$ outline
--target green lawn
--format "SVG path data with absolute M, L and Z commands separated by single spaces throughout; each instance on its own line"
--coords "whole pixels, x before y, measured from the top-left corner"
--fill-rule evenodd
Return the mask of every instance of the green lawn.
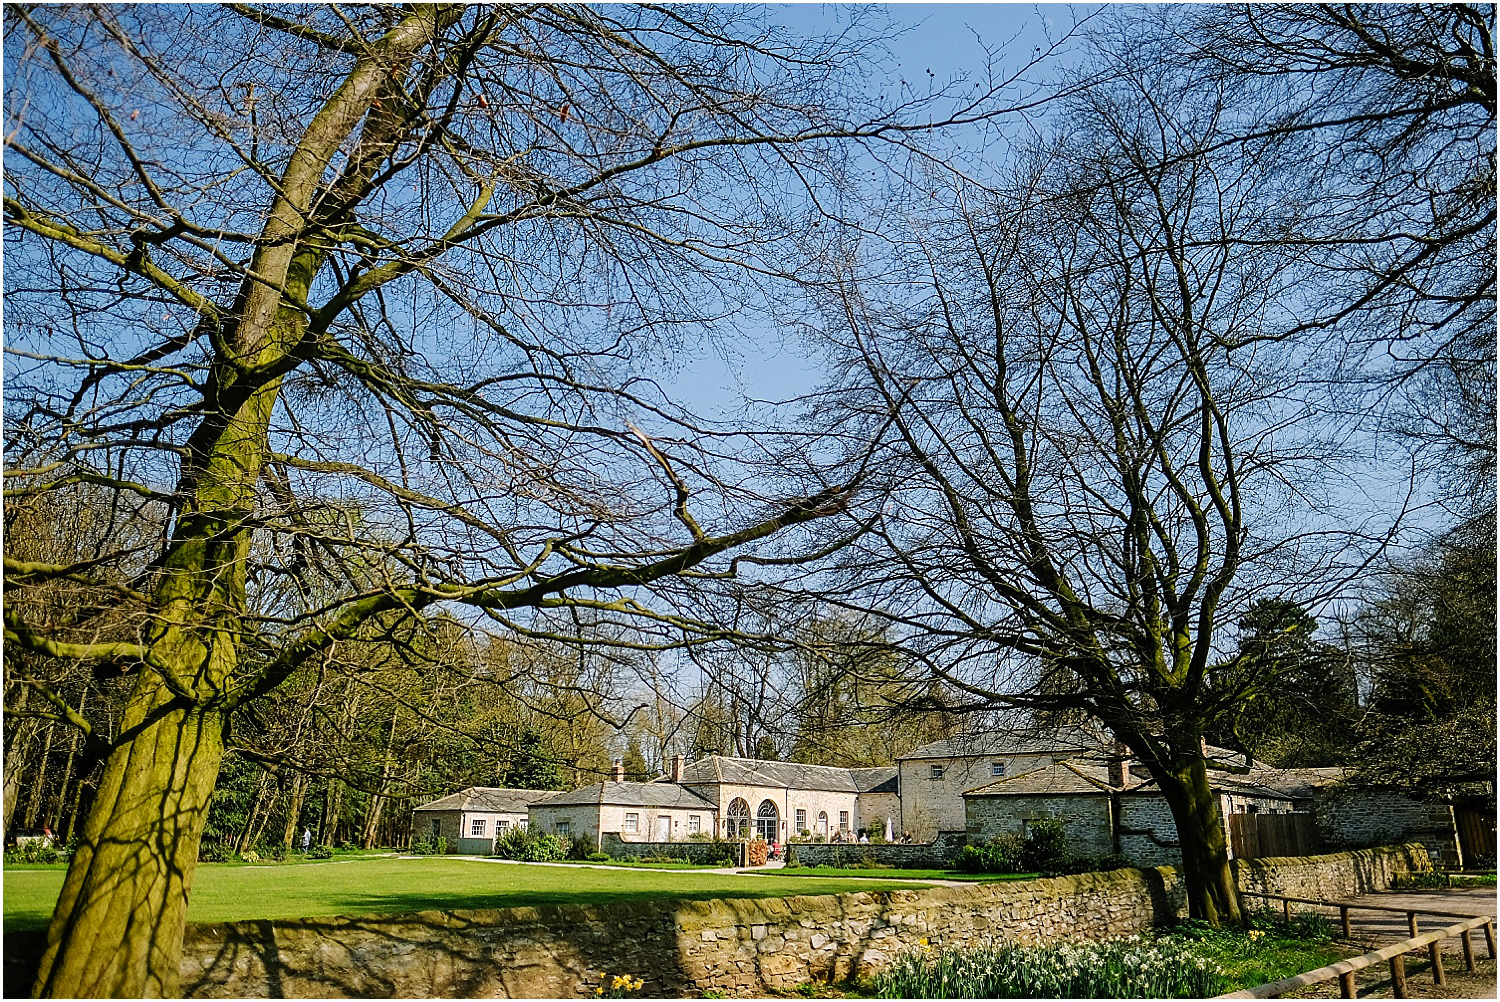
M 1037 878 L 1037 873 L 1017 874 L 979 874 L 948 870 L 932 869 L 906 869 L 815 867 L 797 867 L 788 869 L 760 871 L 760 875 L 773 875 L 791 877 L 817 877 L 844 878 L 855 877 L 900 880 L 949 880 L 979 882 L 1025 880 Z
M 483 862 L 445 857 L 417 859 L 371 858 L 277 866 L 206 864 L 198 866 L 188 919 L 197 922 L 349 915 L 654 899 L 759 898 L 910 888 L 910 882 L 825 879 L 810 887 L 807 881 L 769 874 L 753 876 L 640 868 L 583 868 Z M 4 872 L 4 929 L 8 932 L 45 927 L 60 888 L 65 868 L 61 865 L 7 866 Z

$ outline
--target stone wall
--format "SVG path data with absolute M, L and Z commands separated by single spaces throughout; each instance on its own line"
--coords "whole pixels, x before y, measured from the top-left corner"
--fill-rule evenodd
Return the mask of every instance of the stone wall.
M 1314 809 L 1320 834 L 1326 845 L 1342 847 L 1359 847 L 1407 842 L 1419 842 L 1425 845 L 1430 856 L 1446 865 L 1458 865 L 1457 835 L 1451 806 L 1438 801 L 1414 798 L 1401 790 L 1365 789 L 1332 790 L 1316 802 Z
M 1049 942 L 1131 935 L 1186 913 L 1184 892 L 1174 869 L 1162 868 L 978 885 L 754 900 L 646 901 L 545 907 L 189 925 L 185 939 L 181 984 L 186 995 L 199 998 L 462 997 L 561 998 L 591 996 L 601 974 L 627 973 L 645 980 L 644 996 L 661 997 L 688 991 L 762 996 L 806 982 L 869 975 L 925 939 L 938 948 L 1008 941 Z M 1387 886 L 1394 874 L 1431 865 L 1422 846 L 1413 845 L 1313 857 L 1241 861 L 1236 864 L 1244 888 L 1311 898 L 1338 897 Z M 5 936 L 6 983 L 28 984 L 44 939 L 43 933 Z
M 1049 818 L 1065 821 L 1069 853 L 1078 856 L 1103 856 L 1114 852 L 1110 797 L 1102 792 L 1094 794 L 1012 794 L 1000 796 L 973 796 L 965 798 L 967 832 L 977 843 L 1001 834 L 1028 835 L 1027 821 Z M 1152 859 L 1139 861 L 1144 865 L 1155 865 L 1165 860 Z
M 730 859 L 730 865 L 742 867 L 747 865 L 747 843 L 740 841 L 717 840 L 656 842 L 625 841 L 618 832 L 605 832 L 600 839 L 601 850 L 616 860 L 639 859 L 646 856 L 670 856 L 690 862 L 706 864 L 716 863 L 726 857 Z
M 1182 912 L 1184 897 L 1173 870 L 1129 871 L 964 887 L 750 900 L 666 901 L 422 913 L 381 917 L 310 919 L 189 926 L 181 980 L 185 996 L 206 998 L 460 997 L 565 998 L 592 995 L 600 972 L 645 978 L 645 997 L 661 997 L 689 990 L 764 996 L 769 988 L 786 990 L 804 982 L 870 974 L 926 938 L 936 947 L 988 944 L 1000 938 L 1031 942 L 1122 936 L 1141 931 Z
M 803 866 L 841 866 L 866 860 L 897 868 L 940 869 L 947 868 L 960 849 L 968 842 L 964 832 L 939 832 L 933 842 L 910 844 L 793 843 L 785 847 L 787 851 L 795 851 L 797 862 Z
M 1265 893 L 1319 900 L 1344 899 L 1357 894 L 1389 888 L 1396 874 L 1431 871 L 1432 863 L 1425 847 L 1416 843 L 1305 857 L 1270 857 L 1232 861 L 1241 891 Z

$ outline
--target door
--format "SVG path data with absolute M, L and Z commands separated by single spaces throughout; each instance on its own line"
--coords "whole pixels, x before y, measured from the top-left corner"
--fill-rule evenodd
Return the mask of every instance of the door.
M 655 820 L 655 829 L 654 836 L 656 841 L 661 842 L 670 841 L 671 827 L 671 823 L 670 816 L 658 816 Z

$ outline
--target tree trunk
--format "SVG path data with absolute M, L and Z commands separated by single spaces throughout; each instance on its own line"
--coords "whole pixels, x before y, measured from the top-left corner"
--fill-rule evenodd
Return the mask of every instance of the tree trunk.
M 1243 923 L 1238 891 L 1229 860 L 1227 839 L 1219 799 L 1210 786 L 1205 762 L 1201 758 L 1157 776 L 1159 786 L 1172 810 L 1183 860 L 1183 875 L 1190 917 L 1202 919 L 1214 926 Z
M 4 830 L 10 832 L 19 799 L 24 771 L 24 760 L 29 750 L 32 736 L 36 728 L 36 720 L 24 719 L 19 722 L 5 728 L 4 778 L 3 793 Z M 24 710 L 26 696 L 23 694 L 21 706 Z
M 23 827 L 30 829 L 36 828 L 45 802 L 45 783 L 48 770 L 48 764 L 54 735 L 55 725 L 48 723 L 45 729 L 45 739 L 40 756 L 36 775 L 31 784 L 28 806 Z
M 307 775 L 299 772 L 294 776 L 288 802 L 283 838 L 283 844 L 290 848 L 294 846 L 298 833 L 298 827 L 308 784 Z
M 112 751 L 70 866 L 49 929 L 34 994 L 40 997 L 86 998 L 177 997 L 182 939 L 190 885 L 195 871 L 200 837 L 224 749 L 224 719 L 215 712 L 187 707 L 169 697 L 157 676 L 144 672 L 120 730 L 133 736 Z

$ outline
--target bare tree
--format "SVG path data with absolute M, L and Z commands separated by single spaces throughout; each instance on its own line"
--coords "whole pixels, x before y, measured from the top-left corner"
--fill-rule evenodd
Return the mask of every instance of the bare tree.
M 1266 595 L 1315 604 L 1335 592 L 1377 550 L 1397 519 L 1361 508 L 1353 487 L 1342 487 L 1333 405 L 1304 374 L 1321 342 L 1295 337 L 1300 292 L 1311 271 L 1304 254 L 1278 237 L 1303 223 L 1295 191 L 1300 167 L 1282 134 L 1226 145 L 1222 90 L 1174 88 L 1171 67 L 1126 63 L 1114 80 L 1069 103 L 1056 135 L 1019 159 L 1010 183 L 990 193 L 961 182 L 950 187 L 949 210 L 905 220 L 906 245 L 876 258 L 879 279 L 845 277 L 825 322 L 843 355 L 842 373 L 823 401 L 821 419 L 860 443 L 876 435 L 886 448 L 861 464 L 883 477 L 882 509 L 871 530 L 836 557 L 844 584 L 823 594 L 886 619 L 888 636 L 968 701 L 957 708 L 1009 708 L 1102 723 L 1150 770 L 1177 823 L 1191 914 L 1217 924 L 1241 917 L 1212 770 L 1239 765 L 1211 760 L 1202 739 L 1247 700 L 1280 684 L 1275 661 L 1241 657 L 1226 627 Z
M 864 98 L 859 38 L 795 45 L 755 22 L 753 12 L 565 6 L 7 7 L 6 503 L 40 501 L 85 484 L 164 513 L 156 546 L 120 545 L 86 560 L 5 561 L 6 648 L 109 668 L 132 678 L 133 689 L 51 923 L 37 993 L 72 997 L 174 995 L 188 888 L 231 714 L 342 647 L 438 604 L 464 604 L 525 636 L 530 611 L 574 604 L 608 616 L 653 618 L 641 590 L 684 573 L 729 573 L 718 558 L 840 509 L 850 488 L 809 474 L 767 485 L 734 460 L 743 443 L 673 407 L 651 376 L 685 340 L 714 330 L 799 264 L 783 236 L 818 219 L 855 151 L 994 112 L 992 87 L 889 108 Z M 93 590 L 108 613 L 52 622 L 28 614 L 27 594 L 61 581 Z M 48 699 L 51 709 L 98 740 L 99 728 Z
M 1231 108 L 1220 143 L 1253 142 L 1273 133 L 1285 137 L 1304 169 L 1296 196 L 1317 206 L 1282 240 L 1297 243 L 1318 267 L 1301 322 L 1308 329 L 1338 330 L 1344 353 L 1326 358 L 1330 375 L 1347 383 L 1351 420 L 1380 418 L 1426 447 L 1469 513 L 1476 503 L 1493 518 L 1495 454 L 1496 57 L 1494 5 L 1456 4 L 1433 5 L 1324 4 L 1288 5 L 1237 4 L 1191 9 L 1164 9 L 1119 23 L 1153 59 L 1182 68 L 1186 84 L 1218 87 Z

